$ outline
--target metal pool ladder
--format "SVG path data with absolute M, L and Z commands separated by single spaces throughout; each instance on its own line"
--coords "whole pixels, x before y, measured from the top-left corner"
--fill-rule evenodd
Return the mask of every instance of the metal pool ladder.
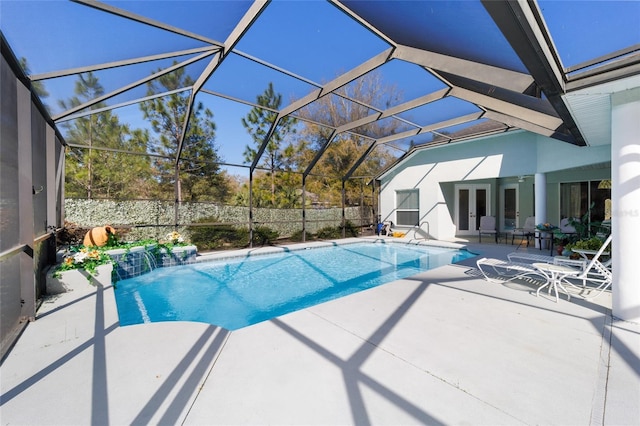
M 416 238 L 416 234 L 422 227 L 422 225 L 426 224 L 427 226 L 426 238 L 425 236 L 424 239 L 427 240 L 428 240 L 430 231 L 430 226 L 428 221 L 423 221 L 418 225 L 413 227 L 414 237 L 414 239 L 418 239 Z

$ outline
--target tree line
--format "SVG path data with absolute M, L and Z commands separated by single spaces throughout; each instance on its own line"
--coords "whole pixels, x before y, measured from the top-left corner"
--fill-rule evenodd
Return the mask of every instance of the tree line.
M 216 139 L 216 126 L 213 112 L 199 102 L 193 106 L 187 128 L 183 128 L 189 108 L 190 90 L 179 90 L 194 84 L 182 68 L 171 73 L 165 74 L 147 83 L 147 99 L 138 105 L 149 128 L 133 128 L 122 122 L 114 110 L 108 110 L 106 103 L 96 103 L 81 117 L 62 123 L 67 141 L 65 195 L 70 198 L 155 199 L 176 199 L 180 201 L 205 201 L 244 206 L 249 204 L 249 178 L 229 174 L 220 164 L 225 162 Z M 348 133 L 342 134 L 329 144 L 332 128 L 368 115 L 367 105 L 391 104 L 399 101 L 400 94 L 392 87 L 383 87 L 379 75 L 373 74 L 361 78 L 342 90 L 343 96 L 326 96 L 281 121 L 271 136 L 253 176 L 251 205 L 258 207 L 297 208 L 303 204 L 340 205 L 342 197 L 342 177 L 369 148 L 373 140 Z M 256 99 L 257 105 L 240 121 L 253 140 L 244 150 L 245 166 L 253 162 L 282 104 L 282 97 L 271 84 Z M 385 146 L 373 150 L 359 167 L 355 175 L 369 178 L 349 180 L 346 184 L 346 204 L 361 204 L 364 184 L 395 157 Z M 79 106 L 104 94 L 104 88 L 92 71 L 79 75 L 75 83 L 74 96 L 58 103 L 65 110 Z M 398 124 L 381 125 L 374 123 L 359 132 L 374 137 L 393 133 Z M 305 180 L 305 193 L 303 197 L 302 176 L 311 163 L 313 167 Z M 48 96 L 43 87 L 37 86 L 40 97 Z M 179 162 L 175 160 L 181 139 L 182 149 Z M 346 95 L 361 102 L 355 103 L 345 100 Z

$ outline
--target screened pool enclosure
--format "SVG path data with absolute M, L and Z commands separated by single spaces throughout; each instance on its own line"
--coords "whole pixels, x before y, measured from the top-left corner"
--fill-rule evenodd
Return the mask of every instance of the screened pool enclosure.
M 9 347 L 26 319 L 33 318 L 43 291 L 44 269 L 55 261 L 56 235 L 65 230 L 65 221 L 87 227 L 110 224 L 126 231 L 130 237 L 156 237 L 174 229 L 190 234 L 201 228 L 224 228 L 246 233 L 245 244 L 252 245 L 256 231 L 275 230 L 278 236 L 308 241 L 324 228 L 370 230 L 379 216 L 377 177 L 411 152 L 481 139 L 486 136 L 520 129 L 582 147 L 597 139 L 597 122 L 591 129 L 578 126 L 575 117 L 589 108 L 565 100 L 566 93 L 638 74 L 640 69 L 636 2 L 615 2 L 614 14 L 600 14 L 601 2 L 407 1 L 5 1 L 0 2 L 2 41 L 1 203 L 2 353 Z M 596 13 L 599 25 L 588 24 Z M 562 25 L 569 18 L 583 22 Z M 579 31 L 589 25 L 590 35 Z

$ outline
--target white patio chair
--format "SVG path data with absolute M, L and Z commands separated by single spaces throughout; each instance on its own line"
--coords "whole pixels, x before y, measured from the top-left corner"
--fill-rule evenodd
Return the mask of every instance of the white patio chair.
M 562 218 L 560 222 L 559 227 L 559 231 L 565 234 L 573 234 L 577 233 L 575 227 L 570 223 L 575 219 L 571 218 Z
M 483 234 L 488 235 L 493 235 L 496 243 L 498 242 L 498 238 L 496 226 L 496 220 L 494 216 L 482 216 L 480 219 L 479 230 L 478 228 L 479 234 L 479 243 L 481 243 L 481 237 Z
M 577 230 L 571 223 L 576 220 L 572 218 L 563 218 L 560 222 L 559 227 L 559 231 L 563 234 L 567 235 L 568 236 L 577 235 Z
M 512 246 L 514 243 L 514 239 L 516 236 L 522 239 L 519 245 L 521 244 L 523 239 L 526 238 L 527 243 L 527 247 L 528 247 L 532 238 L 534 238 L 536 229 L 535 216 L 530 216 L 525 219 L 524 225 L 520 228 L 516 228 L 511 231 L 512 241 Z

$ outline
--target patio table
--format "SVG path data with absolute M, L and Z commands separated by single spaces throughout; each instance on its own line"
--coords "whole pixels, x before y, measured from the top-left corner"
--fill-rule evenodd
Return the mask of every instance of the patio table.
M 550 295 L 552 287 L 555 292 L 556 302 L 557 303 L 559 299 L 558 292 L 558 286 L 566 293 L 569 301 L 570 299 L 570 295 L 562 282 L 563 279 L 570 276 L 576 276 L 580 274 L 580 270 L 562 265 L 547 263 L 533 263 L 532 265 L 543 273 L 547 278 L 547 282 L 537 289 L 536 295 L 537 297 L 543 288 L 548 287 L 548 292 Z M 565 280 L 570 285 L 575 286 Z
M 548 240 L 548 246 L 550 252 L 550 256 L 554 255 L 553 254 L 554 236 L 553 231 L 544 231 L 538 230 L 536 235 L 534 237 L 538 242 L 539 246 L 539 250 L 542 250 L 544 243 Z M 544 247 L 546 249 L 547 247 Z

